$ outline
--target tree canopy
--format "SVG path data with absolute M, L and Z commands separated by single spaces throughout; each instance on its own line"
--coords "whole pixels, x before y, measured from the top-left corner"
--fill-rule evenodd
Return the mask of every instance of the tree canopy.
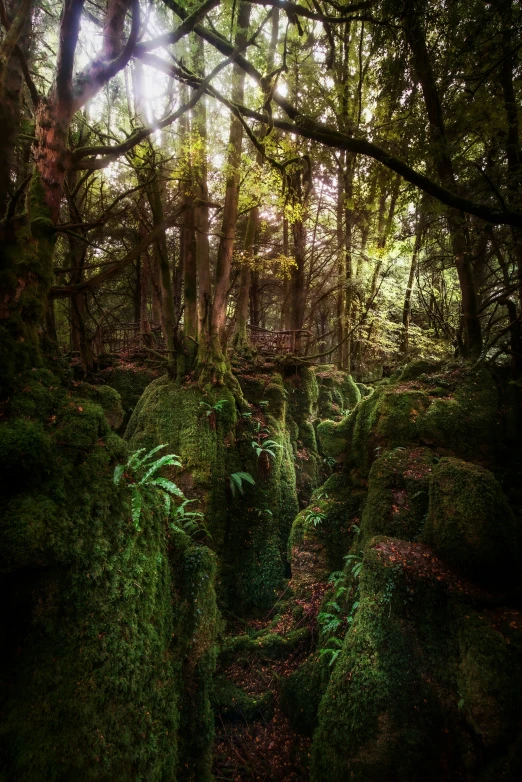
M 175 374 L 197 371 L 219 380 L 227 372 L 227 347 L 249 352 L 254 328 L 294 332 L 297 352 L 307 352 L 364 375 L 412 356 L 454 354 L 510 363 L 515 375 L 521 368 L 522 227 L 521 154 L 518 108 L 520 100 L 520 7 L 511 0 L 429 3 L 420 0 L 371 0 L 359 3 L 211 0 L 202 3 L 167 0 L 1 0 L 0 89 L 4 141 L 0 155 L 0 210 L 2 214 L 2 327 L 12 341 L 15 367 L 33 362 L 43 343 L 78 353 L 89 369 L 112 329 L 132 326 L 143 348 Z

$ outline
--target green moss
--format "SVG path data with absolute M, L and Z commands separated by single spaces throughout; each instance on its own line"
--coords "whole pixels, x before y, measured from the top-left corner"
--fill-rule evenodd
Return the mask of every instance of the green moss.
M 379 397 L 376 409 L 376 415 L 374 437 L 378 445 L 384 444 L 388 447 L 406 446 L 420 441 L 417 423 L 431 403 L 428 396 L 424 391 L 410 390 L 397 392 L 393 390 L 384 393 Z
M 302 734 L 311 736 L 318 724 L 318 713 L 320 702 L 328 683 L 330 672 L 326 658 L 313 653 L 299 667 L 299 668 L 281 681 L 280 690 L 280 704 L 283 711 L 289 718 L 294 729 Z
M 323 365 L 315 368 L 319 391 L 317 403 L 318 417 L 322 419 L 332 419 L 337 420 L 348 411 L 352 410 L 362 397 L 360 391 L 352 376 L 336 369 L 333 365 Z
M 250 696 L 242 689 L 231 682 L 222 675 L 214 679 L 212 698 L 212 704 L 215 711 L 221 718 L 230 722 L 239 721 L 249 723 L 259 719 L 268 720 L 272 718 L 273 704 L 273 694 L 270 690 L 260 696 Z
M 133 448 L 148 447 L 163 443 L 180 456 L 185 468 L 175 479 L 188 496 L 199 498 L 212 536 L 212 544 L 220 558 L 220 593 L 223 600 L 234 606 L 234 611 L 259 611 L 268 609 L 285 583 L 286 563 L 286 544 L 291 523 L 298 509 L 292 444 L 286 426 L 286 393 L 280 378 L 260 378 L 249 376 L 242 378 L 244 392 L 255 399 L 259 407 L 255 415 L 238 416 L 235 399 L 227 388 L 205 389 L 195 384 L 180 385 L 161 377 L 147 388 L 130 421 L 127 434 Z M 259 438 L 260 424 L 281 447 L 274 451 L 275 457 L 257 457 L 251 443 Z M 256 485 L 246 487 L 244 496 L 232 497 L 229 475 L 239 471 L 251 473 Z M 211 405 L 226 398 L 223 408 L 209 416 L 203 403 Z
M 182 534 L 168 538 L 161 502 L 145 501 L 138 531 L 131 518 L 129 491 L 112 483 L 114 463 L 126 459 L 126 445 L 109 429 L 103 409 L 93 401 L 98 391 L 83 386 L 67 390 L 47 373 L 21 375 L 6 421 L 0 427 L 4 457 L 15 467 L 0 512 L 0 564 L 4 590 L 9 596 L 0 609 L 1 708 L 4 718 L 0 742 L 1 780 L 24 780 L 191 779 L 210 779 L 210 748 L 214 728 L 209 699 L 219 621 L 214 592 L 215 556 Z M 190 712 L 196 733 L 186 728 Z M 111 391 L 102 401 L 117 399 Z M 41 403 L 42 420 L 36 418 Z
M 289 541 L 292 572 L 292 587 L 298 592 L 305 588 L 326 580 L 331 571 L 341 569 L 343 565 L 343 558 L 348 552 L 358 532 L 358 524 L 365 492 L 351 485 L 344 475 L 334 474 L 328 480 L 312 497 L 311 504 L 299 513 L 293 523 Z
M 359 606 L 320 706 L 319 726 L 314 737 L 311 780 L 335 782 L 349 778 L 364 780 L 385 779 L 414 779 L 422 768 L 426 779 L 440 779 L 435 741 L 430 745 L 426 738 L 431 730 L 436 730 L 436 711 L 429 685 L 422 680 L 422 671 L 429 677 L 426 659 L 424 669 L 416 653 L 418 630 L 412 622 L 408 586 L 400 571 L 388 567 L 387 557 L 376 547 L 378 538 L 374 545 L 367 548 L 359 586 Z M 423 607 L 425 624 L 427 617 L 434 614 L 440 619 L 440 602 L 435 594 Z M 424 594 L 416 595 L 416 604 L 420 605 Z M 435 646 L 444 646 L 443 640 L 435 640 Z
M 360 392 L 361 398 L 363 398 L 372 394 L 374 389 L 370 386 L 366 385 L 362 383 L 356 383 L 357 387 L 358 388 Z
M 50 437 L 41 421 L 33 421 L 22 418 L 14 418 L 0 423 L 0 485 L 3 494 L 8 496 L 21 490 L 26 486 L 35 486 L 49 477 L 55 467 L 55 456 Z
M 410 449 L 398 448 L 384 453 L 373 463 L 369 476 L 368 493 L 361 520 L 361 541 L 365 541 L 377 534 L 383 534 L 407 540 L 413 540 L 421 533 L 428 508 L 429 481 L 435 464 L 434 457 L 428 449 L 422 448 Z
M 106 368 L 99 373 L 99 379 L 109 387 L 117 391 L 120 396 L 126 423 L 148 385 L 157 378 L 157 373 L 147 368 L 136 365 L 127 365 L 119 366 L 117 365 Z
M 492 611 L 478 612 L 469 607 L 455 604 L 454 624 L 459 646 L 460 660 L 457 673 L 457 684 L 460 697 L 460 708 L 467 722 L 486 748 L 504 747 L 518 736 L 517 724 L 522 710 L 522 628 L 519 624 L 519 613 L 503 609 Z
M 310 632 L 309 627 L 300 627 L 289 632 L 284 636 L 273 632 L 264 633 L 256 637 L 241 635 L 228 638 L 222 649 L 221 656 L 223 660 L 230 660 L 239 653 L 246 655 L 255 655 L 258 659 L 275 660 L 284 658 L 291 652 L 304 645 L 309 640 Z
M 100 406 L 103 410 L 107 422 L 112 429 L 118 430 L 123 422 L 124 414 L 119 393 L 113 388 L 109 386 L 95 386 L 84 383 L 80 383 L 75 388 L 75 394 L 84 398 L 91 400 Z
M 465 369 L 450 371 L 442 378 L 437 376 L 427 379 L 429 383 L 444 381 L 448 392 L 446 398 L 434 398 L 425 415 L 419 421 L 419 433 L 424 443 L 448 449 L 461 458 L 479 459 L 494 456 L 494 443 L 499 440 L 501 428 L 498 412 L 498 391 L 492 375 L 485 369 L 473 371 Z
M 474 578 L 487 581 L 512 579 L 519 575 L 520 558 L 519 553 L 520 530 L 500 486 L 492 474 L 482 467 L 452 458 L 443 458 L 434 469 L 430 484 L 430 498 L 428 518 L 422 538 L 436 549 L 438 554 L 453 567 Z
M 419 359 L 409 363 L 402 371 L 399 376 L 400 382 L 405 382 L 417 379 L 423 375 L 429 375 L 437 371 L 441 366 L 442 363 L 427 359 Z
M 343 461 L 346 457 L 350 446 L 353 429 L 356 418 L 354 414 L 350 414 L 337 423 L 333 421 L 329 420 L 321 422 L 317 428 L 318 437 L 322 452 L 329 458 L 338 462 Z
M 359 604 L 319 708 L 319 723 L 312 746 L 312 782 L 334 782 L 349 778 L 361 780 L 390 779 L 442 779 L 448 764 L 454 778 L 493 779 L 494 770 L 502 768 L 506 779 L 515 779 L 513 772 L 517 767 L 517 725 L 522 709 L 519 688 L 521 659 L 522 619 L 519 612 L 507 609 L 478 611 L 469 605 L 463 587 L 455 588 L 451 575 L 426 547 L 390 538 L 374 538 L 366 547 L 358 587 Z

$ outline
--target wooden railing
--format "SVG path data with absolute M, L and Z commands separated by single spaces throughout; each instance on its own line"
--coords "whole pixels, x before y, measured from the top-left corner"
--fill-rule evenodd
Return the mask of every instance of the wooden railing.
M 165 346 L 160 326 L 153 326 L 149 335 L 140 334 L 140 323 L 121 323 L 103 327 L 97 332 L 93 342 L 94 351 L 98 355 L 102 353 L 130 353 L 136 351 L 145 346 L 161 350 Z M 311 332 L 305 329 L 272 331 L 261 327 L 248 325 L 249 341 L 254 348 L 265 354 L 273 355 L 290 354 L 306 356 L 309 352 L 313 336 Z
M 151 333 L 143 336 L 140 332 L 140 323 L 121 323 L 103 327 L 97 332 L 93 342 L 94 348 L 96 354 L 105 353 L 128 353 L 138 350 L 143 346 L 159 348 L 163 347 L 163 338 L 160 326 L 151 326 Z
M 313 335 L 310 331 L 304 329 L 292 330 L 285 330 L 273 331 L 256 326 L 248 325 L 250 343 L 261 352 L 275 355 L 284 354 L 307 355 Z

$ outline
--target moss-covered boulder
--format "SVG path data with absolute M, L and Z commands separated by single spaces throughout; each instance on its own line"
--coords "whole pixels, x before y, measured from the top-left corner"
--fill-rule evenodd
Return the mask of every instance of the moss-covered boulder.
M 360 400 L 361 396 L 360 390 L 351 375 L 336 369 L 333 365 L 320 366 L 315 367 L 315 375 L 317 379 L 318 387 L 317 414 L 320 419 L 328 419 L 337 420 L 355 407 Z
M 249 373 L 241 378 L 245 395 L 254 401 L 237 400 L 233 392 L 225 387 L 214 389 L 202 387 L 196 383 L 180 384 L 161 377 L 146 389 L 129 423 L 126 435 L 133 449 L 167 443 L 170 450 L 179 455 L 185 469 L 177 476 L 179 484 L 190 498 L 198 499 L 212 537 L 211 544 L 218 554 L 220 563 L 221 598 L 236 610 L 265 610 L 272 605 L 279 591 L 284 588 L 287 564 L 286 545 L 291 523 L 298 510 L 293 447 L 287 422 L 287 393 L 281 376 Z M 250 475 L 250 481 L 241 480 L 240 488 L 232 476 Z M 270 440 L 275 444 L 265 449 L 262 442 Z
M 209 779 L 213 721 L 208 700 L 219 624 L 214 591 L 215 556 L 183 533 L 169 533 L 162 502 L 151 493 L 144 496 L 138 525 L 133 517 L 126 483 L 113 484 L 114 466 L 127 460 L 125 443 L 111 431 L 109 421 L 119 400 L 115 392 L 104 393 L 83 384 L 65 386 L 47 371 L 21 374 L 0 426 L 1 456 L 10 466 L 4 480 L 0 510 L 0 579 L 4 597 L 0 610 L 0 710 L 3 718 L 0 736 L 1 780 L 9 780 L 118 779 Z M 195 703 L 194 712 L 188 732 L 185 721 Z
M 124 416 L 122 420 L 123 425 L 127 424 L 132 413 L 143 393 L 149 384 L 158 378 L 159 372 L 136 363 L 128 363 L 118 362 L 113 365 L 101 370 L 96 377 L 97 387 L 101 389 L 112 388 L 119 394 Z
M 338 423 L 327 421 L 318 426 L 318 434 L 321 447 L 328 457 L 356 469 L 362 474 L 367 473 L 379 451 L 396 447 L 428 446 L 439 449 L 447 454 L 487 461 L 495 458 L 503 428 L 499 416 L 499 398 L 496 384 L 490 372 L 483 368 L 472 369 L 464 365 L 450 365 L 435 375 L 415 374 L 415 379 L 404 381 L 404 371 L 400 379 L 377 387 L 371 396 L 364 397 L 349 416 Z
M 382 534 L 407 540 L 414 540 L 422 531 L 428 509 L 429 483 L 435 464 L 435 457 L 429 449 L 420 447 L 412 449 L 398 448 L 387 451 L 377 458 L 370 471 L 368 481 L 368 491 L 361 520 L 361 542 Z
M 295 729 L 300 733 L 308 736 L 312 735 L 317 726 L 319 706 L 328 683 L 330 672 L 327 659 L 314 652 L 293 672 L 282 680 L 280 690 L 280 701 L 283 712 L 287 715 Z
M 338 422 L 331 420 L 325 420 L 318 424 L 317 431 L 318 437 L 321 449 L 328 459 L 337 462 L 341 462 L 346 459 L 350 445 L 353 428 L 355 420 L 355 416 L 350 414 Z
M 522 767 L 517 749 L 518 722 L 522 714 L 522 701 L 519 693 L 522 670 L 522 617 L 517 610 L 476 610 L 477 602 L 489 600 L 487 594 L 457 576 L 425 546 L 389 538 L 374 538 L 367 546 L 358 583 L 358 606 L 319 709 L 319 722 L 312 747 L 312 782 L 340 782 L 347 779 L 367 780 L 468 779 L 484 780 L 497 778 L 516 779 Z
M 422 539 L 429 543 L 445 561 L 468 576 L 483 581 L 513 580 L 520 577 L 520 547 L 521 530 L 498 482 L 492 473 L 478 465 L 451 458 L 443 458 L 433 470 L 430 485 L 429 512 Z

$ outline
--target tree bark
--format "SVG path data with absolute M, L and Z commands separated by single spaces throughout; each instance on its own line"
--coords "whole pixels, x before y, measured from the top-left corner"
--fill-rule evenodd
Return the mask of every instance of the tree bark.
M 239 192 L 239 170 L 243 133 L 243 126 L 236 117 L 231 117 L 227 165 L 226 190 L 221 232 L 216 264 L 216 272 L 211 321 L 211 342 L 212 360 L 215 364 L 212 372 L 219 381 L 226 372 L 226 321 L 230 276 L 236 229 Z M 249 23 L 251 7 L 248 2 L 241 2 L 239 8 L 235 46 L 243 49 L 247 41 L 247 30 Z M 235 64 L 233 68 L 231 100 L 235 103 L 243 103 L 245 78 L 245 72 Z

